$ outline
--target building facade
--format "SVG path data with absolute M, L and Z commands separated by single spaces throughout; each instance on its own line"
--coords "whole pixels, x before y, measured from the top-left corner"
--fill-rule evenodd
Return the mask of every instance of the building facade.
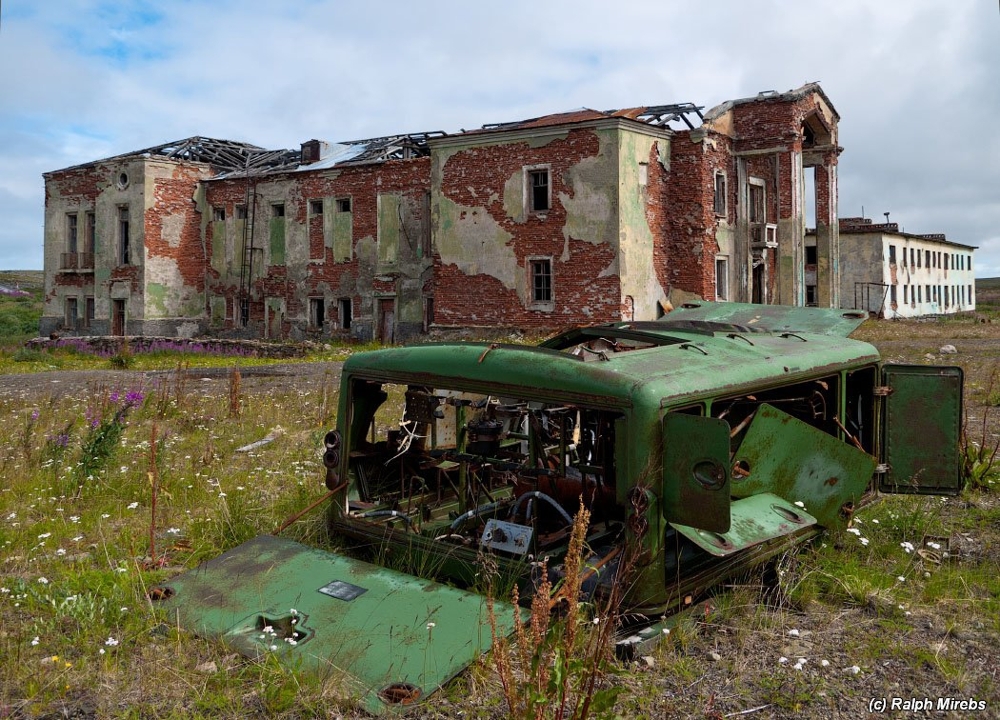
M 913 234 L 900 231 L 897 223 L 874 224 L 869 218 L 841 218 L 840 234 L 844 260 L 842 264 L 841 293 L 845 300 L 844 306 L 862 309 L 886 318 L 902 318 L 938 314 L 948 314 L 975 310 L 974 247 L 948 241 L 944 234 Z
M 818 84 L 783 93 L 769 93 L 725 103 L 707 112 L 691 104 L 647 106 L 610 111 L 581 110 L 454 133 L 419 133 L 332 144 L 310 139 L 297 150 L 267 150 L 243 143 L 197 137 L 46 174 L 45 301 L 42 333 L 175 335 L 226 334 L 273 338 L 343 335 L 397 341 L 434 328 L 506 327 L 539 330 L 581 323 L 656 319 L 674 304 L 695 298 L 782 304 L 840 305 L 840 245 L 836 213 L 837 113 Z M 816 262 L 808 263 L 806 193 L 814 192 Z

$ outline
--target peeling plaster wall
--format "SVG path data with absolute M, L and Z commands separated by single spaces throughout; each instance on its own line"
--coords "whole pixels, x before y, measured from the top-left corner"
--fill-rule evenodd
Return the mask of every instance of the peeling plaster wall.
M 637 175 L 627 179 L 628 189 L 622 190 L 621 121 L 616 120 L 581 126 L 470 134 L 432 141 L 431 197 L 435 248 L 435 324 L 447 327 L 490 326 L 525 328 L 551 328 L 568 324 L 620 320 L 623 301 L 620 248 L 624 238 L 630 261 L 642 275 L 633 283 L 631 296 L 650 294 L 648 278 L 653 244 L 643 202 L 638 196 Z M 544 212 L 528 211 L 527 169 L 548 169 L 552 205 Z M 552 302 L 535 302 L 532 296 L 531 261 L 549 259 L 552 267 Z M 656 136 L 668 137 L 663 130 L 651 132 L 653 139 L 629 140 L 628 151 L 646 160 Z M 622 228 L 621 197 L 630 196 L 630 215 L 627 228 Z M 638 163 L 629 160 L 630 172 L 637 173 Z
M 126 332 L 141 332 L 144 313 L 143 298 L 143 269 L 144 219 L 146 204 L 144 158 L 126 158 L 45 174 L 46 200 L 44 244 L 45 299 L 40 327 L 41 334 L 56 332 L 67 334 L 107 334 L 111 332 L 112 297 L 126 300 Z M 68 250 L 67 213 L 76 213 L 78 218 L 78 252 L 83 252 L 86 215 L 90 211 L 96 216 L 93 268 L 63 268 L 62 257 Z M 119 241 L 118 227 L 119 208 L 128 206 L 130 231 L 131 263 L 123 266 L 118 263 Z M 65 321 L 65 301 L 69 296 L 78 299 L 78 315 L 81 319 L 77 327 L 69 327 Z M 82 327 L 87 297 L 94 297 L 95 317 L 90 327 Z M 120 182 L 123 174 L 128 182 Z
M 143 334 L 189 336 L 202 332 L 207 325 L 207 311 L 204 289 L 206 255 L 201 234 L 202 217 L 198 205 L 201 195 L 198 183 L 211 175 L 207 165 L 151 160 L 146 161 L 144 179 L 146 203 L 143 254 L 145 290 L 143 308 Z
M 621 280 L 621 316 L 623 320 L 654 320 L 663 313 L 658 307 L 667 307 L 667 290 L 662 284 L 658 273 L 656 247 L 663 242 L 654 231 L 658 224 L 658 212 L 650 212 L 652 199 L 662 197 L 666 188 L 666 173 L 669 169 L 669 141 L 665 138 L 638 132 L 622 131 L 618 137 L 619 145 L 619 238 L 618 270 Z M 666 209 L 657 203 L 656 210 Z
M 369 165 L 347 166 L 332 170 L 303 171 L 260 178 L 251 194 L 246 221 L 236 219 L 236 206 L 247 202 L 247 181 L 238 177 L 207 182 L 204 214 L 211 216 L 213 206 L 224 209 L 225 221 L 204 223 L 205 244 L 209 251 L 206 290 L 215 324 L 221 331 L 298 338 L 342 333 L 368 340 L 376 334 L 378 298 L 393 298 L 395 306 L 393 337 L 399 341 L 422 331 L 426 286 L 432 268 L 429 253 L 429 158 L 417 158 Z M 245 222 L 252 226 L 254 261 L 249 329 L 239 329 L 240 276 Z M 310 300 L 322 300 L 325 316 L 322 328 L 311 325 Z M 351 303 L 350 329 L 343 328 L 338 310 L 342 300 Z M 396 256 L 379 258 L 379 233 L 386 239 L 381 251 L 388 252 L 387 243 L 391 235 Z M 284 220 L 272 219 L 272 204 L 285 203 Z M 310 212 L 309 201 L 321 201 L 322 214 Z M 349 212 L 338 208 L 338 200 L 350 202 Z M 277 250 L 283 246 L 284 258 Z

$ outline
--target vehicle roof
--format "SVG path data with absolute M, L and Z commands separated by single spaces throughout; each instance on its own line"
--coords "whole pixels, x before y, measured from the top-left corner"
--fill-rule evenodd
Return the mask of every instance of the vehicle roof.
M 611 407 L 628 407 L 641 397 L 658 400 L 722 394 L 745 386 L 757 387 L 782 384 L 880 360 L 876 349 L 867 343 L 839 337 L 802 333 L 742 333 L 665 327 L 649 332 L 605 326 L 583 329 L 599 337 L 636 339 L 641 333 L 655 346 L 620 352 L 587 351 L 594 358 L 585 362 L 581 356 L 545 347 L 475 343 L 437 343 L 394 348 L 355 354 L 345 362 L 344 374 L 407 384 L 467 389 L 497 395 L 515 396 L 527 389 L 541 399 L 570 400 Z

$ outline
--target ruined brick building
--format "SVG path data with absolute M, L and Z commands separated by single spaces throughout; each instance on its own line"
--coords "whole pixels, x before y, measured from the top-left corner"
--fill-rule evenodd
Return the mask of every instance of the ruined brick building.
M 538 329 L 604 321 L 656 319 L 676 303 L 695 298 L 797 305 L 841 306 L 837 207 L 838 113 L 817 83 L 784 93 L 765 93 L 720 105 L 706 112 L 691 104 L 648 106 L 610 111 L 581 110 L 457 133 L 420 133 L 333 144 L 311 139 L 296 150 L 267 150 L 243 143 L 197 137 L 46 173 L 45 258 L 46 299 L 41 333 L 151 335 L 242 334 L 273 338 L 337 335 L 400 340 L 434 328 L 502 327 Z

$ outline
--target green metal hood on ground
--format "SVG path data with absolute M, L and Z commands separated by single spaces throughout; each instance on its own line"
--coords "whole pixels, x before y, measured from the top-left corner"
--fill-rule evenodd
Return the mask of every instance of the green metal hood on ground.
M 160 598 L 173 623 L 204 636 L 220 639 L 247 657 L 274 655 L 284 665 L 309 671 L 331 683 L 342 697 L 354 698 L 368 711 L 376 714 L 422 701 L 493 645 L 485 597 L 272 536 L 260 536 L 171 580 L 151 593 L 151 597 Z M 513 630 L 514 608 L 498 601 L 495 605 L 498 632 L 506 635 Z

